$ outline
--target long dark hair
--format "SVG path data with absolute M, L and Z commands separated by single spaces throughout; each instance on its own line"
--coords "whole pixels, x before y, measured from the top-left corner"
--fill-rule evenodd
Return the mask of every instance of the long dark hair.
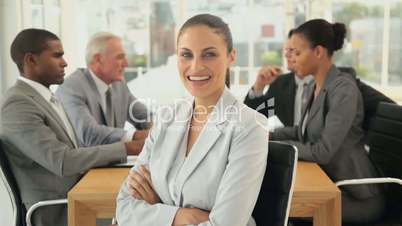
M 187 28 L 199 25 L 204 25 L 215 30 L 216 33 L 222 36 L 225 41 L 228 55 L 232 50 L 233 48 L 233 42 L 231 32 L 228 25 L 219 17 L 214 15 L 208 14 L 200 14 L 192 17 L 185 22 L 180 29 L 178 34 L 177 41 L 178 44 L 179 39 L 183 33 Z M 227 68 L 225 80 L 225 84 L 229 87 L 230 87 L 230 72 L 229 68 Z
M 312 48 L 313 48 L 319 45 L 327 49 L 329 56 L 332 56 L 334 51 L 336 51 L 342 48 L 346 34 L 346 29 L 345 24 L 341 23 L 336 23 L 332 24 L 323 19 L 314 19 L 306 22 L 302 24 L 298 27 L 292 31 L 292 35 L 295 34 L 301 34 L 310 44 Z

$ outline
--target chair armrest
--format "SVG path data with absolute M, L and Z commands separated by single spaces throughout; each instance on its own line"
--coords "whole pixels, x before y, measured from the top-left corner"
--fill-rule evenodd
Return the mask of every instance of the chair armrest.
M 32 226 L 31 219 L 31 217 L 34 211 L 39 208 L 44 206 L 57 205 L 63 204 L 67 204 L 67 199 L 59 199 L 55 200 L 52 200 L 40 201 L 31 206 L 28 210 L 26 216 L 26 222 L 27 226 Z
M 372 178 L 354 179 L 344 180 L 336 182 L 336 184 L 339 188 L 339 186 L 348 185 L 370 184 L 385 183 L 396 183 L 402 186 L 402 180 L 397 178 L 385 177 L 381 178 Z

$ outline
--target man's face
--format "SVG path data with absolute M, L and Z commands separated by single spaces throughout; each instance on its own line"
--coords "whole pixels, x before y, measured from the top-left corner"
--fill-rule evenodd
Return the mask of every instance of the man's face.
M 99 76 L 107 85 L 115 81 L 120 81 L 124 80 L 124 70 L 128 65 L 128 63 L 125 52 L 123 48 L 121 40 L 116 38 L 113 38 L 108 41 L 107 47 L 104 53 L 97 54 L 96 59 L 99 64 Z
M 68 65 L 63 57 L 64 53 L 62 45 L 60 40 L 48 40 L 47 43 L 47 48 L 40 53 L 33 55 L 35 62 L 32 70 L 33 72 L 30 78 L 38 82 L 47 87 L 53 84 L 62 84 L 64 80 L 65 73 L 64 68 Z
M 291 42 L 291 39 L 288 39 L 285 44 L 284 47 L 285 57 L 287 62 L 287 66 L 288 70 L 293 71 L 294 71 L 294 66 L 292 56 L 293 58 L 293 51 L 294 49 Z

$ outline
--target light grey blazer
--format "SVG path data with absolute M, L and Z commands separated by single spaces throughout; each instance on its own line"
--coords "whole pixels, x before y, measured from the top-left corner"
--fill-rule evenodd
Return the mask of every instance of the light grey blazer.
M 305 124 L 305 132 L 303 136 L 301 126 L 295 127 L 286 127 L 275 131 L 272 136 L 272 140 L 288 140 L 287 142 L 294 145 L 298 148 L 298 153 L 299 159 L 310 161 L 318 163 L 321 167 L 333 181 L 348 179 L 376 177 L 378 174 L 368 157 L 367 153 L 364 148 L 362 123 L 364 116 L 364 109 L 361 94 L 356 84 L 355 80 L 351 75 L 341 72 L 333 65 L 327 75 L 322 89 L 314 101 L 312 92 L 309 105 L 303 114 L 302 120 L 299 125 Z M 352 186 L 343 186 L 341 189 L 357 199 L 365 199 L 371 197 L 379 192 L 377 185 L 356 185 Z M 306 119 L 307 110 L 308 114 Z
M 112 105 L 115 121 L 115 128 L 107 126 L 105 114 L 102 109 L 101 104 L 101 98 L 97 88 L 95 82 L 91 76 L 89 70 L 80 68 L 66 78 L 63 84 L 59 86 L 56 92 L 57 97 L 63 104 L 75 130 L 78 138 L 80 146 L 91 146 L 103 144 L 108 144 L 120 141 L 126 132 L 123 129 L 125 122 L 128 121 L 138 129 L 149 128 L 149 123 L 145 122 L 135 121 L 129 116 L 131 115 L 140 120 L 146 119 L 148 113 L 145 105 L 139 102 L 130 92 L 125 82 L 121 81 L 111 83 Z M 134 103 L 130 108 L 130 103 Z
M 75 148 L 67 133 L 62 121 L 49 103 L 35 90 L 29 85 L 20 80 L 6 92 L 1 108 L 1 138 L 4 142 L 4 148 L 21 193 L 23 203 L 28 208 L 33 204 L 41 200 L 67 198 L 67 193 L 80 178 L 84 172 L 93 167 L 101 166 L 116 162 L 124 162 L 126 157 L 124 144 L 120 142 L 114 144 L 87 148 Z M 34 213 L 35 225 L 66 225 L 67 207 L 53 206 L 48 208 L 41 209 Z
M 153 127 L 135 166 L 132 170 L 138 170 L 139 165 L 145 164 L 149 167 L 154 187 L 161 200 L 160 204 L 150 205 L 142 200 L 137 200 L 128 194 L 126 182 L 124 182 L 117 199 L 117 220 L 120 226 L 140 225 L 145 226 L 170 226 L 179 207 L 193 207 L 210 211 L 209 220 L 199 225 L 225 225 L 236 226 L 255 225 L 251 215 L 258 196 L 265 170 L 268 151 L 268 138 L 267 133 L 260 124 L 266 125 L 266 118 L 235 99 L 229 91 L 225 90 L 188 156 L 184 158 L 188 140 L 183 140 L 188 132 L 188 124 L 192 116 L 193 101 L 181 102 L 174 107 L 173 111 L 163 110 L 154 127 Z M 177 161 L 181 156 L 184 160 L 182 162 Z

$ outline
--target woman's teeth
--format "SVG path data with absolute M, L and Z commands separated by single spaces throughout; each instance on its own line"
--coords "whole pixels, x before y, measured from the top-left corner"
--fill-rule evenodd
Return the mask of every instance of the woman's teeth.
M 210 76 L 189 76 L 189 80 L 194 81 L 202 81 L 210 79 Z

